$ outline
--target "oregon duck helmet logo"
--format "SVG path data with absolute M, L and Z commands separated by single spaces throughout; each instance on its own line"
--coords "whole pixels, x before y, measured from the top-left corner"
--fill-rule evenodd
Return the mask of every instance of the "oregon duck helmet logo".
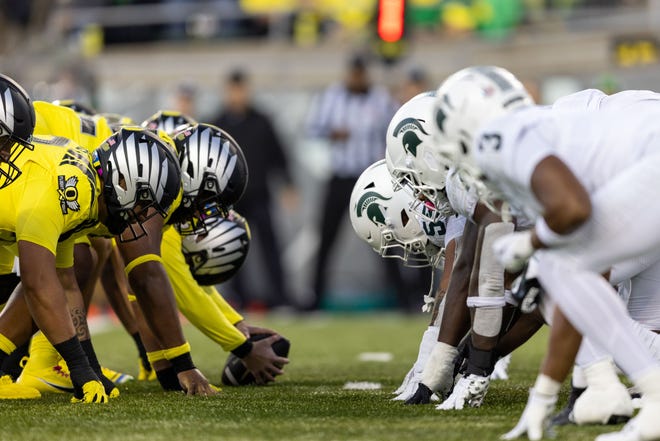
M 416 132 L 418 131 L 428 136 L 428 134 L 423 127 L 418 119 L 414 118 L 406 118 L 399 122 L 399 123 L 395 128 L 392 135 L 397 138 L 400 134 L 404 134 L 401 138 L 404 150 L 416 157 L 417 154 L 417 147 L 423 142 Z
M 385 215 L 383 207 L 378 201 L 386 201 L 391 199 L 373 191 L 365 193 L 358 201 L 357 206 L 357 217 L 361 217 L 365 212 L 367 218 L 375 224 L 380 226 L 385 225 Z

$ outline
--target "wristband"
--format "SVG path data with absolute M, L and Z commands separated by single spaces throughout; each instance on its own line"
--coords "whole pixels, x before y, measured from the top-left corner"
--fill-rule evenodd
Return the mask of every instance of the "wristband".
M 134 259 L 128 263 L 125 267 L 125 272 L 127 277 L 133 269 L 138 266 L 144 263 L 151 261 L 156 261 L 162 263 L 162 259 L 159 255 L 153 254 L 145 254 Z
M 253 343 L 249 339 L 245 339 L 247 340 L 242 344 L 230 352 L 233 354 L 237 357 L 239 358 L 243 358 L 248 355 L 251 351 L 253 347 Z
M 185 352 L 187 353 L 182 354 L 170 359 L 169 360 L 172 365 L 172 367 L 176 373 L 178 373 L 194 369 L 196 368 L 193 363 L 192 358 L 190 352 Z
M 534 386 L 534 390 L 539 393 L 544 395 L 551 396 L 555 396 L 558 394 L 561 387 L 561 383 L 544 374 L 540 374 L 537 378 Z
M 550 228 L 545 221 L 545 219 L 541 217 L 537 221 L 535 225 L 535 230 L 537 238 L 547 247 L 551 247 L 564 244 L 570 241 L 569 236 L 557 233 L 550 229 Z

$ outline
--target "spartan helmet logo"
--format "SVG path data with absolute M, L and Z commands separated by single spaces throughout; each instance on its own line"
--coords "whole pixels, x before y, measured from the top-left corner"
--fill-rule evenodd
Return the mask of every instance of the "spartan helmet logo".
M 420 123 L 425 121 L 415 118 L 405 118 L 395 127 L 392 136 L 397 137 L 402 134 L 401 139 L 402 144 L 405 151 L 414 156 L 417 156 L 417 147 L 423 142 L 418 133 L 416 132 L 420 132 L 425 135 L 429 135 Z
M 417 147 L 423 142 L 417 135 L 414 131 L 411 130 L 404 133 L 402 140 L 403 146 L 405 150 L 414 156 L 418 155 L 417 154 Z
M 383 207 L 378 201 L 386 201 L 392 198 L 387 198 L 376 192 L 371 191 L 364 194 L 359 200 L 357 204 L 357 217 L 362 217 L 362 214 L 366 212 L 366 217 L 378 226 L 385 226 L 385 215 Z

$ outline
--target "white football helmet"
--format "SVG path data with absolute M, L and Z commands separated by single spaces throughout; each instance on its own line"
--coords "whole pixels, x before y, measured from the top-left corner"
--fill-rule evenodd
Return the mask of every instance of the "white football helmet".
M 443 222 L 427 222 L 420 214 L 411 208 L 414 197 L 410 188 L 403 185 L 395 190 L 384 159 L 380 160 L 368 167 L 358 179 L 352 192 L 349 206 L 351 223 L 357 235 L 383 257 L 392 257 L 402 259 L 407 266 L 416 267 L 437 266 L 442 258 L 441 247 L 444 238 L 445 226 Z
M 425 204 L 423 200 L 429 201 L 434 205 L 433 216 L 429 219 L 434 221 L 452 214 L 445 192 L 445 181 L 450 162 L 434 148 L 433 125 L 433 113 L 436 96 L 435 92 L 425 92 L 414 97 L 403 105 L 396 113 L 392 119 L 387 130 L 386 143 L 386 159 L 388 169 L 393 178 L 395 189 L 408 185 L 413 191 L 415 199 L 413 208 L 417 211 Z
M 533 100 L 520 81 L 508 70 L 494 66 L 473 66 L 459 71 L 450 76 L 437 90 L 436 95 L 434 121 L 435 147 L 441 156 L 449 159 L 456 167 L 464 184 L 476 188 L 480 198 L 491 208 L 493 195 L 488 191 L 481 178 L 481 173 L 472 156 L 474 138 L 480 127 L 490 120 L 522 107 L 533 105 Z
M 436 93 L 435 124 L 440 135 L 439 146 L 444 154 L 455 162 L 461 164 L 468 159 L 474 137 L 481 126 L 492 119 L 524 106 L 533 105 L 533 100 L 522 84 L 511 72 L 497 66 L 473 66 L 459 71 L 450 76 L 441 84 Z

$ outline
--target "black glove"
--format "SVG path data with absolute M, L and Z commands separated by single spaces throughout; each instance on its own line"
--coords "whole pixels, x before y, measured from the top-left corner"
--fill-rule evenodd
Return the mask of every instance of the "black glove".
M 425 385 L 423 383 L 419 383 L 416 391 L 414 395 L 405 402 L 406 405 L 429 404 L 431 400 L 431 396 L 433 395 L 433 391 Z
M 524 313 L 530 313 L 535 310 L 540 302 L 543 290 L 537 278 L 537 265 L 535 261 L 530 260 L 523 270 L 521 275 L 513 282 L 511 290 L 513 297 L 518 301 L 520 310 Z

